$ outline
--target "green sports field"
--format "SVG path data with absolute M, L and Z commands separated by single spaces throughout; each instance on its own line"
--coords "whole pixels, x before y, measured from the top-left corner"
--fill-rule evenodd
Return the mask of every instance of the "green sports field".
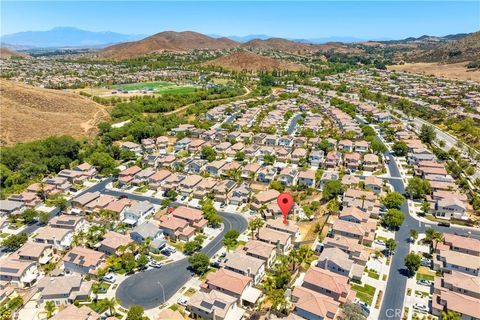
M 138 83 L 134 83 L 115 85 L 112 87 L 116 89 L 128 90 L 126 91 L 149 89 L 154 89 L 153 93 L 162 94 L 182 94 L 194 92 L 196 89 L 195 87 L 185 86 L 178 86 L 173 83 L 167 82 L 142 82 Z

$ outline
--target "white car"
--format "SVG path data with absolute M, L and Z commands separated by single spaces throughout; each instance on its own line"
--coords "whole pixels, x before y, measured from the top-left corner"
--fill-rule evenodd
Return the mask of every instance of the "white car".
M 180 297 L 177 301 L 178 304 L 182 306 L 186 306 L 188 301 L 185 297 Z
M 103 282 L 104 281 L 110 283 L 114 283 L 116 281 L 116 277 L 112 274 L 108 274 L 102 277 Z
M 385 246 L 385 242 L 382 240 L 374 240 L 373 242 L 378 245 Z
M 425 312 L 428 312 L 428 307 L 425 305 L 419 303 L 415 303 L 413 307 L 414 309 Z

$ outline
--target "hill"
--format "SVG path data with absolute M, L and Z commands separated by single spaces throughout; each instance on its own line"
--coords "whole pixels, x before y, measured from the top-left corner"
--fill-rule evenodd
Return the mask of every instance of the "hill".
M 237 47 L 240 44 L 228 38 L 214 38 L 198 33 L 189 31 L 181 32 L 165 31 L 138 41 L 119 44 L 108 47 L 101 51 L 98 56 L 102 58 L 122 59 L 145 55 L 151 53 L 165 51 L 174 51 L 181 52 L 196 49 L 225 49 Z
M 0 47 L 0 58 L 8 59 L 14 57 L 24 57 L 28 55 L 21 53 L 20 53 L 10 49 L 2 47 Z
M 251 49 L 268 50 L 274 50 L 292 53 L 298 54 L 302 54 L 311 52 L 318 51 L 318 49 L 316 45 L 306 43 L 296 42 L 281 38 L 270 38 L 265 40 L 259 39 L 254 39 L 247 42 L 241 45 L 242 47 Z
M 29 31 L 16 33 L 2 36 L 1 39 L 2 44 L 7 44 L 10 46 L 19 46 L 33 48 L 68 47 L 102 47 L 116 43 L 138 40 L 146 36 L 144 35 L 130 35 L 111 32 L 93 32 L 70 27 L 57 27 L 47 31 Z
M 244 71 L 253 72 L 264 71 L 283 70 L 296 71 L 307 70 L 307 67 L 303 65 L 263 56 L 247 51 L 241 51 L 224 56 L 205 63 L 205 65 L 216 66 L 224 69 L 236 71 Z
M 76 137 L 89 136 L 95 133 L 97 123 L 109 117 L 104 107 L 84 97 L 71 93 L 48 89 L 44 89 L 6 80 L 0 78 L 0 109 L 2 115 L 0 129 L 0 145 L 8 145 L 40 139 L 53 135 L 61 135 L 66 134 Z
M 427 62 L 455 63 L 459 62 L 474 61 L 480 62 L 480 31 L 479 31 L 456 40 L 445 43 L 440 45 L 425 49 L 417 54 L 413 55 L 412 60 L 416 61 Z

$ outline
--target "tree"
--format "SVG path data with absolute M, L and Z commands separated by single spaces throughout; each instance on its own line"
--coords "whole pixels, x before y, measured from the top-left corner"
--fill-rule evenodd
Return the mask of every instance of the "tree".
M 336 199 L 331 199 L 327 204 L 326 209 L 327 209 L 329 213 L 334 214 L 338 213 L 340 210 L 340 202 Z
M 138 305 L 132 305 L 128 311 L 127 315 L 126 320 L 143 320 L 145 319 L 144 314 L 144 308 Z
M 421 256 L 414 253 L 409 253 L 404 259 L 405 266 L 407 269 L 410 275 L 412 275 L 418 270 L 421 265 Z
M 99 151 L 92 153 L 92 155 L 88 158 L 88 162 L 94 166 L 98 168 L 99 172 L 103 175 L 110 175 L 115 173 L 116 171 L 117 162 L 115 160 L 109 153 L 105 152 L 97 152 Z
M 63 211 L 67 209 L 68 207 L 68 202 L 65 198 L 61 197 L 58 197 L 52 200 L 52 204 L 56 207 L 59 208 L 60 211 Z
M 198 241 L 194 240 L 187 242 L 184 245 L 184 251 L 186 255 L 191 254 L 200 249 L 201 245 Z
M 401 141 L 397 141 L 393 144 L 392 149 L 394 152 L 396 156 L 398 156 L 402 157 L 407 155 L 408 151 L 408 146 L 404 141 L 400 140 Z
M 450 310 L 446 312 L 442 312 L 441 319 L 442 320 L 462 320 L 462 318 L 457 312 Z
M 233 229 L 229 230 L 225 233 L 223 243 L 227 248 L 227 250 L 231 248 L 234 248 L 237 244 L 238 243 L 237 240 L 240 234 L 237 230 Z
M 211 162 L 215 160 L 217 156 L 217 154 L 216 150 L 209 146 L 208 146 L 201 148 L 201 157 L 202 159 L 206 159 L 207 161 Z
M 268 154 L 264 156 L 263 159 L 264 164 L 268 165 L 272 165 L 275 161 L 275 156 L 271 154 Z
M 273 75 L 269 74 L 265 74 L 260 77 L 260 85 L 266 87 L 270 87 L 275 85 L 275 78 Z
M 255 218 L 255 219 L 249 221 L 248 226 L 252 233 L 252 240 L 254 237 L 254 231 L 256 230 L 258 231 L 264 225 L 264 221 L 263 220 L 259 218 Z
M 429 212 L 431 208 L 431 206 L 429 202 L 425 201 L 423 203 L 422 201 L 421 207 L 421 211 L 423 216 L 429 213 Z
M 149 261 L 146 255 L 144 254 L 141 254 L 137 260 L 137 265 L 139 269 L 144 269 L 147 265 Z
M 395 192 L 389 192 L 382 200 L 381 202 L 388 208 L 400 208 L 400 206 L 404 203 L 405 199 L 404 196 L 399 193 Z
M 21 247 L 28 240 L 28 236 L 24 233 L 23 232 L 17 235 L 12 234 L 2 242 L 2 245 L 9 251 L 15 251 Z
M 442 241 L 443 241 L 444 238 L 442 233 L 432 228 L 427 228 L 426 231 L 426 235 L 425 240 L 426 242 L 431 244 L 432 246 L 432 250 L 435 252 L 437 248 L 438 243 Z
M 394 229 L 395 229 L 401 226 L 405 218 L 403 213 L 400 210 L 396 209 L 389 209 L 382 219 L 381 221 L 383 225 L 389 228 Z
M 415 243 L 415 242 L 418 238 L 418 231 L 415 229 L 411 229 L 410 232 L 410 238 L 411 238 L 413 243 Z
M 386 152 L 387 150 L 386 146 L 381 142 L 377 140 L 373 140 L 370 145 L 370 149 L 371 149 L 373 153 L 378 154 L 382 154 Z
M 178 195 L 177 191 L 175 189 L 171 189 L 167 191 L 166 195 L 171 201 L 175 201 Z
M 240 161 L 241 162 L 245 160 L 245 152 L 241 151 L 237 151 L 235 154 L 234 158 L 236 161 Z
M 435 130 L 434 130 L 433 126 L 424 124 L 421 127 L 419 136 L 422 142 L 427 143 L 431 143 L 435 140 L 436 136 Z
M 47 301 L 44 308 L 46 313 L 47 319 L 49 319 L 52 317 L 54 310 L 55 312 L 56 307 L 54 302 L 52 301 Z
M 190 264 L 192 269 L 198 274 L 203 274 L 208 270 L 210 263 L 209 257 L 204 253 L 200 252 L 201 253 L 196 253 L 190 257 L 189 258 L 188 260 Z
M 276 190 L 280 192 L 283 192 L 285 190 L 285 186 L 280 182 L 276 180 L 275 180 L 271 182 L 270 187 L 272 189 Z
M 385 244 L 388 254 L 391 255 L 392 253 L 396 248 L 397 244 L 395 240 L 391 238 L 390 238 L 386 240 Z
M 426 180 L 422 179 L 419 177 L 414 177 L 410 179 L 409 178 L 408 184 L 406 188 L 406 190 L 410 197 L 414 199 L 421 199 L 423 198 L 431 192 L 431 188 L 430 183 Z
M 104 305 L 107 309 L 108 308 L 110 316 L 114 316 L 115 312 L 115 307 L 117 302 L 115 298 L 111 298 L 111 299 L 106 298 L 102 301 L 104 301 Z
M 347 303 L 343 306 L 343 310 L 344 320 L 366 320 L 366 318 L 363 314 L 361 307 L 356 304 L 352 303 Z
M 34 222 L 38 215 L 38 212 L 32 209 L 25 209 L 20 215 L 21 219 L 23 220 L 25 224 L 30 224 Z
M 327 200 L 327 201 L 335 198 L 339 195 L 344 191 L 342 183 L 338 180 L 330 180 L 325 183 L 325 184 L 323 188 L 323 196 L 322 194 L 323 199 Z

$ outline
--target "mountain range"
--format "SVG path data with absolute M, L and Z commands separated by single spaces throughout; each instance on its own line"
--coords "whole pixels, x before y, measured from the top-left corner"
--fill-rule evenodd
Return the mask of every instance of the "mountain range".
M 130 35 L 107 31 L 103 32 L 93 32 L 71 27 L 57 27 L 47 31 L 29 31 L 16 33 L 2 36 L 0 39 L 2 46 L 20 50 L 36 48 L 63 48 L 67 47 L 76 48 L 101 48 L 112 44 L 137 40 L 145 38 L 147 35 Z

